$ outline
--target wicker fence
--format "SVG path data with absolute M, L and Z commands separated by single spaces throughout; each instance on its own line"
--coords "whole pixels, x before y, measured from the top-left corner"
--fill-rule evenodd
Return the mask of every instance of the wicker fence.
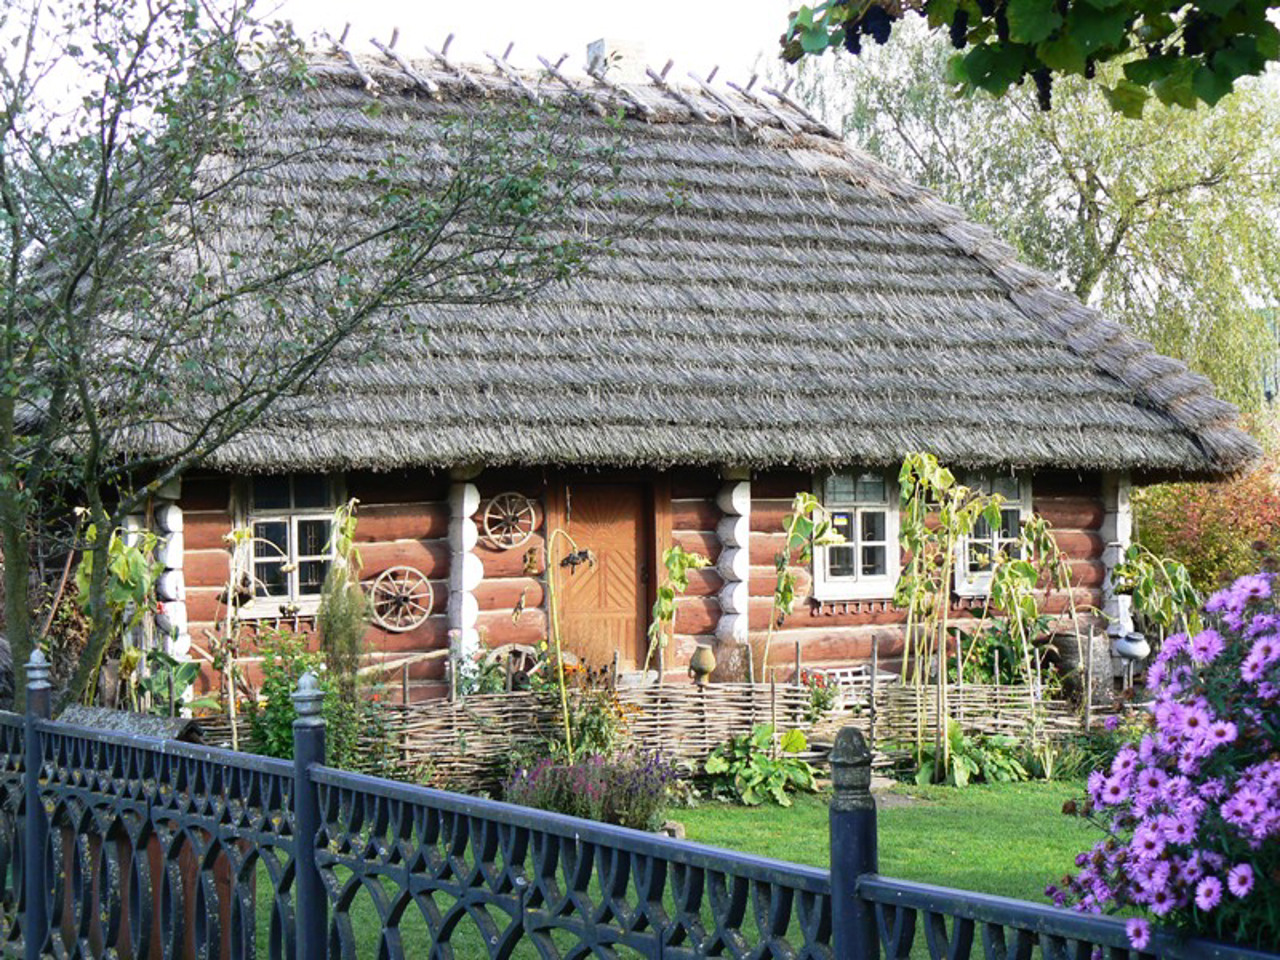
M 800 728 L 806 732 L 813 748 L 807 759 L 821 762 L 840 727 L 857 726 L 876 747 L 876 766 L 890 766 L 902 753 L 894 748 L 914 741 L 919 724 L 931 731 L 937 716 L 937 691 L 881 682 L 873 688 L 868 682 L 844 685 L 840 705 L 817 722 L 810 722 L 809 689 L 785 684 L 722 683 L 699 686 L 692 684 L 619 688 L 616 694 L 627 715 L 625 739 L 630 746 L 698 764 L 718 745 L 733 736 L 748 733 L 756 724 L 773 723 L 780 729 Z M 392 742 L 398 776 L 459 789 L 492 788 L 515 752 L 553 734 L 558 720 L 558 706 L 553 697 L 526 692 L 475 695 L 452 702 L 442 700 L 407 705 L 385 704 L 385 732 Z M 968 685 L 948 692 L 949 713 L 968 734 L 1026 734 L 1031 714 L 1025 687 Z M 1065 701 L 1041 702 L 1041 729 L 1050 736 L 1065 736 L 1081 727 L 1077 711 Z M 230 728 L 224 719 L 205 722 L 205 742 L 221 746 L 230 743 Z

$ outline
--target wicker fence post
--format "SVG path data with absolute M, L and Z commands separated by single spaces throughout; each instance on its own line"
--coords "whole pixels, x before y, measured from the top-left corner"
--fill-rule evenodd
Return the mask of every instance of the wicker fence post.
M 322 712 L 324 694 L 315 675 L 308 670 L 299 680 L 297 689 L 292 696 L 297 716 L 293 724 L 294 746 L 294 794 L 296 897 L 296 960 L 310 960 L 326 956 L 327 926 L 327 898 L 323 882 L 315 863 L 315 839 L 320 827 L 320 814 L 317 790 L 310 777 L 311 767 L 325 763 L 326 730 Z
M 43 764 L 43 753 L 40 735 L 35 726 L 36 720 L 49 720 L 51 713 L 50 667 L 44 653 L 38 647 L 33 649 L 27 664 L 26 708 L 24 774 L 25 808 L 26 813 L 23 840 L 24 857 L 23 861 L 25 902 L 22 923 L 25 960 L 37 960 L 43 955 L 50 928 L 47 905 L 50 892 L 47 870 L 48 822 L 40 790 L 40 774 Z
M 873 905 L 858 897 L 857 886 L 860 875 L 878 873 L 876 805 L 870 789 L 872 755 L 861 732 L 852 726 L 839 730 L 830 758 L 834 794 L 829 809 L 831 895 L 832 899 L 833 953 L 836 960 L 878 960 L 879 940 Z

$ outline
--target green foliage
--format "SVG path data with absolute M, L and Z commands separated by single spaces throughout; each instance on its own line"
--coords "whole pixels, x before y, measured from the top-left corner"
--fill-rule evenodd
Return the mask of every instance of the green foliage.
M 315 673 L 324 692 L 323 714 L 326 724 L 326 753 L 329 766 L 379 773 L 391 764 L 389 737 L 379 704 L 358 697 L 342 697 L 325 665 L 322 654 L 308 650 L 305 636 L 285 631 L 271 631 L 257 638 L 263 679 L 249 715 L 250 728 L 249 747 L 253 752 L 286 759 L 293 757 L 293 727 L 296 711 L 291 697 L 302 675 L 308 671 Z
M 333 559 L 323 585 L 316 623 L 326 663 L 339 691 L 346 700 L 357 696 L 359 684 L 358 674 L 369 616 L 368 601 L 359 581 L 361 558 L 355 542 L 357 500 L 353 499 L 335 510 L 332 523 L 332 541 Z
M 118 638 L 141 623 L 155 603 L 155 584 L 164 569 L 164 565 L 151 559 L 151 554 L 158 542 L 156 535 L 147 530 L 125 535 L 118 529 L 111 533 L 106 552 L 107 571 L 104 598 L 109 617 L 112 637 Z M 86 539 L 90 546 L 85 552 L 76 568 L 74 580 L 81 609 L 88 612 L 91 596 L 90 585 L 97 553 L 92 547 L 97 541 L 96 525 L 90 524 L 86 530 Z
M 1258 568 L 1260 562 L 1273 569 L 1280 552 L 1280 489 L 1276 479 L 1280 464 L 1273 453 L 1252 473 L 1219 482 L 1166 484 L 1134 491 L 1135 539 L 1154 555 L 1169 558 L 1184 565 L 1195 589 L 1204 595 Z
M 926 17 L 930 28 L 946 27 L 957 52 L 947 64 L 946 79 L 968 93 L 978 89 L 999 96 L 1029 77 L 1035 81 L 1043 109 L 1049 109 L 1053 77 L 1076 76 L 1093 79 L 1100 64 L 1123 64 L 1122 77 L 1097 81 L 1117 113 L 1139 118 L 1148 99 L 1189 109 L 1200 103 L 1214 105 L 1231 92 L 1238 78 L 1261 74 L 1269 63 L 1280 60 L 1280 31 L 1274 23 L 1277 0 L 1244 3 L 1237 0 L 1181 0 L 1173 4 L 1153 4 L 1137 0 L 1105 0 L 1067 4 L 1041 0 L 923 0 L 909 4 L 890 4 L 883 0 L 824 0 L 793 12 L 782 39 L 784 59 L 793 62 L 841 47 L 858 54 L 863 33 L 884 44 L 894 23 L 912 9 Z
M 137 680 L 138 691 L 149 698 L 151 714 L 169 716 L 170 696 L 178 709 L 187 708 L 194 710 L 215 710 L 219 708 L 217 697 L 206 697 L 184 702 L 183 696 L 200 675 L 201 663 L 189 660 L 181 661 L 159 649 L 147 651 L 146 658 L 148 668 L 147 675 Z
M 971 782 L 1004 783 L 1023 781 L 1029 778 L 1029 774 L 1017 756 L 1020 746 L 1016 738 L 1000 735 L 972 738 L 965 734 L 959 724 L 949 719 L 947 723 L 947 761 L 929 745 L 923 749 L 915 780 L 918 785 L 937 783 L 958 787 L 967 787 Z
M 648 633 L 649 643 L 642 672 L 647 674 L 655 651 L 667 648 L 669 640 L 669 635 L 673 634 L 677 597 L 688 589 L 690 570 L 705 568 L 710 565 L 710 560 L 699 553 L 687 551 L 676 543 L 663 551 L 662 561 L 666 576 L 664 581 L 657 589 Z
M 1128 547 L 1121 562 L 1112 569 L 1113 588 L 1118 592 L 1132 594 L 1134 614 L 1149 628 L 1154 627 L 1162 638 L 1179 629 L 1196 634 L 1201 628 L 1200 605 L 1201 599 L 1194 587 L 1186 567 L 1172 559 L 1158 557 L 1138 542 Z
M 816 792 L 816 783 L 813 769 L 809 763 L 796 755 L 807 749 L 807 742 L 801 730 L 791 730 L 781 735 L 776 751 L 773 744 L 774 727 L 769 724 L 756 725 L 750 734 L 735 737 L 715 748 L 704 764 L 704 771 L 709 779 L 713 795 L 731 797 L 751 807 L 769 800 L 783 807 L 791 805 L 790 793 L 798 791 Z
M 948 52 L 945 41 L 920 29 L 903 29 L 886 48 L 865 51 L 861 57 L 806 65 L 793 92 L 871 155 L 987 224 L 1022 257 L 1107 316 L 1212 380 L 1219 395 L 1248 411 L 1264 404 L 1262 373 L 1274 367 L 1278 344 L 1262 308 L 1280 301 L 1280 234 L 1275 231 L 1273 213 L 1280 205 L 1280 102 L 1265 82 L 1248 82 L 1210 111 L 1150 105 L 1141 121 L 1120 120 L 1094 86 L 1077 77 L 1056 82 L 1054 111 L 1038 113 L 1031 90 L 1019 88 L 998 99 L 984 94 L 958 97 L 938 79 Z M 1098 68 L 1099 80 L 1112 84 L 1122 78 L 1120 65 Z
M 770 619 L 762 654 L 759 659 L 759 677 L 754 679 L 764 680 L 773 631 L 793 612 L 796 599 L 797 568 L 805 568 L 811 563 L 813 547 L 842 543 L 845 538 L 834 530 L 817 497 L 810 492 L 799 492 L 794 497 L 789 511 L 783 520 L 784 541 L 782 548 L 775 553 L 775 583 Z

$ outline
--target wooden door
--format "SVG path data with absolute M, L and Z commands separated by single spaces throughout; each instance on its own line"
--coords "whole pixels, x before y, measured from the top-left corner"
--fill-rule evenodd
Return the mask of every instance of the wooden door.
M 570 483 L 565 492 L 565 528 L 581 549 L 589 549 L 595 557 L 595 565 L 581 564 L 573 568 L 560 568 L 562 635 L 565 647 L 594 668 L 611 665 L 615 651 L 619 652 L 621 669 L 634 670 L 642 662 L 647 625 L 649 522 L 647 488 L 640 484 L 608 483 Z

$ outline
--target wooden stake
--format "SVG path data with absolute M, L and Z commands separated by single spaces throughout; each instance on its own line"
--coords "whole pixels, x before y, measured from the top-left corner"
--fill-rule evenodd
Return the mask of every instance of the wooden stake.
M 771 748 L 773 756 L 776 760 L 778 753 L 777 706 L 776 669 L 770 672 L 770 710 L 772 731 L 771 744 Z
M 755 683 L 753 655 L 753 648 L 749 640 L 745 645 L 746 669 L 746 678 L 748 683 Z
M 878 658 L 879 638 L 878 634 L 873 636 L 872 643 L 871 672 L 869 685 L 868 704 L 868 736 L 869 746 L 874 753 L 876 712 L 876 692 L 878 676 Z
M 1090 729 L 1092 717 L 1092 698 L 1093 694 L 1092 657 L 1094 634 L 1093 626 L 1091 624 L 1086 639 L 1084 671 L 1085 669 L 1084 686 L 1084 727 L 1086 732 Z
M 795 666 L 794 685 L 798 687 L 803 685 L 801 677 L 802 675 L 802 666 L 801 643 L 797 638 L 794 645 L 795 653 Z
M 408 705 L 410 701 L 410 664 L 406 661 L 402 666 L 402 704 Z

